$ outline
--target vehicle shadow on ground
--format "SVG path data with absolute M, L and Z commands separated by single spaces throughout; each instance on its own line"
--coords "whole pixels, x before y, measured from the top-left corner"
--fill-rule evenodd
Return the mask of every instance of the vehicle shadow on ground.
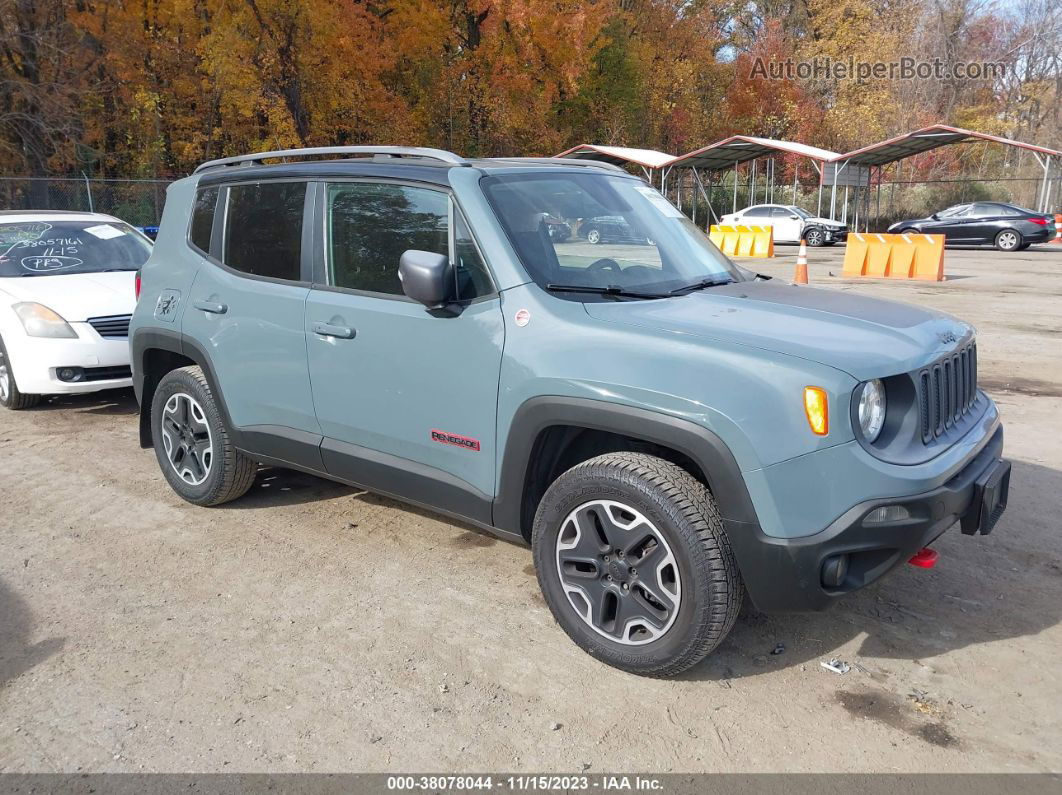
M 33 619 L 28 604 L 0 579 L 0 687 L 42 662 L 60 650 L 65 642 L 65 638 L 53 637 L 35 643 L 31 642 L 33 631 Z
M 216 507 L 215 510 L 226 510 L 255 509 L 279 506 L 303 504 L 356 494 L 360 489 L 294 470 L 263 465 L 258 472 L 254 483 L 246 495 L 237 500 Z
M 735 679 L 803 665 L 811 672 L 825 674 L 819 662 L 836 657 L 867 667 L 873 676 L 876 660 L 930 658 L 972 645 L 1034 635 L 1062 622 L 1062 538 L 1057 531 L 1058 494 L 1062 494 L 1062 472 L 1025 462 L 1014 462 L 1007 512 L 989 537 L 962 535 L 957 525 L 931 545 L 941 553 L 936 568 L 925 570 L 902 564 L 879 582 L 844 598 L 829 611 L 814 614 L 764 615 L 747 601 L 730 635 L 708 658 L 681 677 L 690 681 Z M 858 640 L 858 650 L 846 657 L 835 650 Z M 778 644 L 785 645 L 782 654 L 771 654 Z
M 103 415 L 136 415 L 139 410 L 132 388 L 123 388 L 78 395 L 59 395 L 47 397 L 35 407 L 27 411 L 40 412 L 60 410 Z

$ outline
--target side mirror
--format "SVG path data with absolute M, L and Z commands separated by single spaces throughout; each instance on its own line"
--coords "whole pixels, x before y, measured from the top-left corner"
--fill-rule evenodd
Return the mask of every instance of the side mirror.
M 934 213 L 929 217 L 933 220 L 939 220 L 939 217 L 937 213 Z
M 800 218 L 801 217 L 795 214 L 790 214 L 789 217 L 792 220 L 799 220 Z
M 420 250 L 407 250 L 401 255 L 399 265 L 399 278 L 405 295 L 433 310 L 444 309 L 451 301 L 453 296 L 454 280 L 453 269 L 446 255 Z

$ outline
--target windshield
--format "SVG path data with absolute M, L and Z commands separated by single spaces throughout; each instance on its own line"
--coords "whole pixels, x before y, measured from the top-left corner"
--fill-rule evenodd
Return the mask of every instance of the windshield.
M 741 273 L 698 228 L 658 192 L 639 180 L 600 173 L 555 173 L 488 176 L 482 180 L 483 189 L 529 275 L 540 286 L 570 300 L 589 300 L 594 291 L 609 290 L 614 298 L 621 293 L 637 293 L 637 297 L 658 297 L 686 288 L 745 280 Z M 563 286 L 583 288 L 582 292 L 564 293 Z
M 0 221 L 0 277 L 39 276 L 55 274 L 88 273 L 117 270 L 136 270 L 146 261 L 151 252 L 151 243 L 131 227 L 121 222 L 78 221 L 22 222 Z
M 813 217 L 810 213 L 806 211 L 799 207 L 791 205 L 787 208 L 799 216 L 803 219 L 807 219 Z

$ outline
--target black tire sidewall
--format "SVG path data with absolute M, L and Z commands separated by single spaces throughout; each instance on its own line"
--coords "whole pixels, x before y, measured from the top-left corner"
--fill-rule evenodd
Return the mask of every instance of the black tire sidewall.
M 706 561 L 704 551 L 690 527 L 688 536 L 682 532 L 680 515 L 671 511 L 666 499 L 649 488 L 632 488 L 615 477 L 579 473 L 577 488 L 565 488 L 569 473 L 565 474 L 547 492 L 539 506 L 533 540 L 533 555 L 540 588 L 555 618 L 570 637 L 587 653 L 611 665 L 636 672 L 651 672 L 686 654 L 697 638 L 693 637 L 699 604 L 707 592 Z M 611 641 L 598 634 L 579 617 L 563 590 L 555 559 L 557 539 L 564 519 L 579 505 L 598 499 L 617 501 L 629 505 L 644 514 L 664 536 L 673 553 L 678 568 L 682 591 L 679 612 L 674 622 L 661 639 L 639 646 L 625 645 Z
M 805 230 L 805 239 L 808 245 L 812 247 L 821 247 L 824 242 L 824 234 L 821 229 L 813 228 L 810 230 Z
M 153 396 L 151 410 L 151 428 L 156 458 L 164 476 L 175 492 L 187 501 L 203 505 L 211 504 L 224 485 L 225 467 L 230 458 L 221 447 L 225 439 L 223 420 L 210 391 L 187 369 L 173 370 L 162 379 Z M 167 401 L 178 391 L 192 396 L 203 409 L 211 433 L 213 449 L 210 473 L 204 482 L 198 485 L 192 485 L 180 478 L 167 458 L 162 440 L 161 421 Z

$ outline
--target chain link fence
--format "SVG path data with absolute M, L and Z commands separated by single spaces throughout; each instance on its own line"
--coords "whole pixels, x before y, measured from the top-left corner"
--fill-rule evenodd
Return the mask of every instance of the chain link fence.
M 168 180 L 0 177 L 0 210 L 63 210 L 99 212 L 115 216 L 134 226 L 157 226 L 161 218 Z

